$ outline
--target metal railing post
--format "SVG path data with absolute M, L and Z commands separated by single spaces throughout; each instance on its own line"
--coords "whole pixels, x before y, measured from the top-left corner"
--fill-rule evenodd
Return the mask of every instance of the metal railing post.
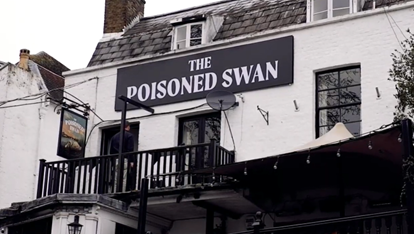
M 36 198 L 41 198 L 42 194 L 44 178 L 44 166 L 46 162 L 46 160 L 44 159 L 40 159 L 39 162 L 39 169 L 38 178 L 37 193 Z

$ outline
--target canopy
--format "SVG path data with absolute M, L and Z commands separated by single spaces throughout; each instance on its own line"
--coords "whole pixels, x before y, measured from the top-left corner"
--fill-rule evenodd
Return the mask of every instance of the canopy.
M 349 140 L 349 139 L 354 137 L 347 129 L 345 125 L 342 123 L 337 123 L 329 132 L 314 140 L 291 151 L 296 152 L 306 150 L 308 150 L 312 148 L 316 148 L 322 146 L 340 142 L 340 141 Z

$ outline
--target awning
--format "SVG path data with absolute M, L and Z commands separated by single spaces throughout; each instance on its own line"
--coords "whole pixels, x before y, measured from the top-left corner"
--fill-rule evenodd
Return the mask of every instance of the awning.
M 400 125 L 390 125 L 358 137 L 353 137 L 343 124 L 339 123 L 329 132 L 319 138 L 314 140 L 287 153 L 268 157 L 221 166 L 214 168 L 207 168 L 194 171 L 195 174 L 211 174 L 227 176 L 243 181 L 244 180 L 275 179 L 273 175 L 278 174 L 277 179 L 279 182 L 282 180 L 294 183 L 298 186 L 306 186 L 309 181 L 313 182 L 317 180 L 327 184 L 319 186 L 327 186 L 328 183 L 336 183 L 338 171 L 338 163 L 340 159 L 344 179 L 351 184 L 362 187 L 369 182 L 374 187 L 388 187 L 384 184 L 384 180 L 395 180 L 401 181 L 402 176 L 401 172 L 403 148 L 400 141 L 401 133 Z

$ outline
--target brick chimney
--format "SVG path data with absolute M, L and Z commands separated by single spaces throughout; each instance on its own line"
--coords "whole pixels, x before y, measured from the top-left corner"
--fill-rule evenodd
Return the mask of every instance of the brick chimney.
M 104 30 L 104 34 L 109 33 L 113 33 L 122 32 L 124 27 L 126 26 L 137 17 L 141 18 L 144 16 L 145 0 L 105 0 L 105 9 Z
M 30 50 L 26 49 L 21 49 L 20 52 L 20 59 L 18 65 L 21 68 L 25 70 L 28 70 L 28 62 L 29 60 Z

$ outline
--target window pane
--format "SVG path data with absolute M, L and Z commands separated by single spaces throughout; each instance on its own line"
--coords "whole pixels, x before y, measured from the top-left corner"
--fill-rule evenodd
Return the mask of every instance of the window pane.
M 361 76 L 360 69 L 358 68 L 354 69 L 345 70 L 340 72 L 340 86 L 345 87 L 343 86 L 348 86 L 358 84 L 362 83 L 361 82 Z
M 349 87 L 340 89 L 340 103 L 341 105 L 348 104 L 357 103 L 361 102 L 361 86 L 359 85 L 357 86 Z
M 339 95 L 338 90 L 330 90 L 328 91 L 322 91 L 318 93 L 318 99 L 319 107 L 334 106 L 339 105 Z
M 177 36 L 176 41 L 178 41 L 185 40 L 186 38 L 186 28 L 187 30 L 186 26 L 182 27 L 177 28 Z
M 321 74 L 317 76 L 318 82 L 318 90 L 321 90 L 334 88 L 338 88 L 338 72 L 334 72 L 330 73 L 327 73 Z
M 319 130 L 319 136 L 321 136 L 325 134 L 330 131 L 333 127 L 334 126 L 323 126 L 325 127 L 320 127 Z
M 313 20 L 315 21 L 317 20 L 326 19 L 327 17 L 327 11 L 324 12 L 316 14 L 314 14 Z
M 313 7 L 314 5 L 314 11 L 312 12 L 316 13 L 320 12 L 325 11 L 328 9 L 328 0 L 314 0 L 313 3 L 314 1 Z
M 346 9 L 337 10 L 333 10 L 333 17 L 339 16 L 346 15 L 350 13 L 349 10 L 350 12 L 349 8 L 344 8 Z
M 349 3 L 350 5 L 350 0 L 333 0 L 333 9 L 341 8 L 345 8 L 345 7 L 349 8 L 350 7 Z
M 350 106 L 341 108 L 341 122 L 345 123 L 352 122 L 356 122 L 361 120 L 360 109 L 360 105 L 353 105 L 355 106 Z
M 210 141 L 214 139 L 218 142 L 220 142 L 221 125 L 221 121 L 219 117 L 207 117 L 205 121 L 205 143 L 209 143 Z
M 348 123 L 344 125 L 347 127 L 348 131 L 352 133 L 355 136 L 360 134 L 361 124 L 362 123 L 359 122 L 355 123 Z
M 319 124 L 320 126 L 329 125 L 334 125 L 337 123 L 341 121 L 340 110 L 341 109 L 326 109 L 324 110 L 320 110 L 319 113 Z
M 201 43 L 201 39 L 193 39 L 191 40 L 190 41 L 190 46 L 194 46 L 202 44 Z
M 186 47 L 185 45 L 186 41 L 180 41 L 182 42 L 178 42 L 177 45 L 177 49 L 182 49 Z
M 200 24 L 196 24 L 198 25 L 192 25 L 191 28 L 191 38 L 201 38 L 202 36 L 202 25 Z
M 199 138 L 199 130 L 198 121 L 187 121 L 183 123 L 182 136 L 183 137 L 182 142 L 187 145 L 198 144 Z

